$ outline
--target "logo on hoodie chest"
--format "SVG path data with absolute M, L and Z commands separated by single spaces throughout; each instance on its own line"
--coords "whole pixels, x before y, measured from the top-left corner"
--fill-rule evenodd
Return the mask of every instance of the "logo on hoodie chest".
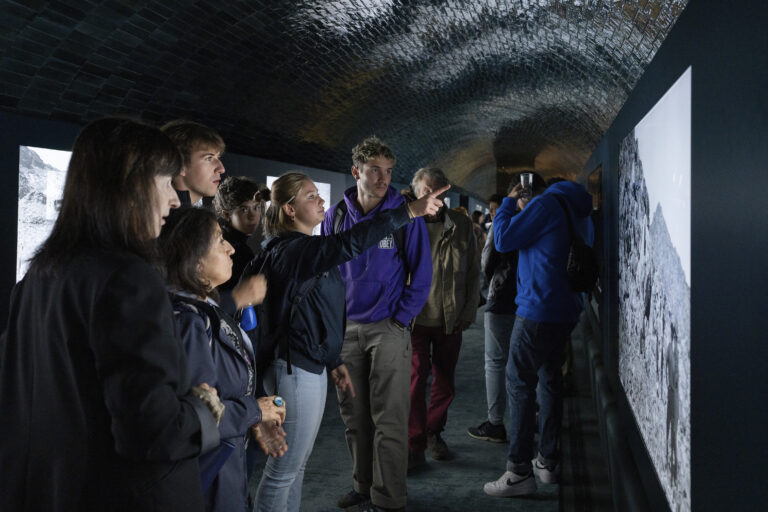
M 379 242 L 378 247 L 380 249 L 394 249 L 395 247 L 393 235 L 390 234 L 385 237 Z

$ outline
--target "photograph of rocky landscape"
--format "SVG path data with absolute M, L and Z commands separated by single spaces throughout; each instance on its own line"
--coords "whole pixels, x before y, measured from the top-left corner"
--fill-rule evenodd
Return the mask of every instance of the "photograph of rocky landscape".
M 19 161 L 18 221 L 16 280 L 19 281 L 27 271 L 29 259 L 33 256 L 39 245 L 47 239 L 58 215 L 58 209 L 71 152 L 24 146 L 20 146 Z
M 618 174 L 619 184 L 619 377 L 672 511 L 687 511 L 691 510 L 690 481 L 690 224 L 690 133 L 691 71 L 690 67 L 635 128 L 621 143 Z

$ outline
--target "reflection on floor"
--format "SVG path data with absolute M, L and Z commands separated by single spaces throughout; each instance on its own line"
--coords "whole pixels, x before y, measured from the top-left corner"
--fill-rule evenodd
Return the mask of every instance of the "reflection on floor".
M 431 460 L 427 453 L 428 467 L 408 478 L 408 512 L 445 511 L 467 512 L 496 510 L 538 512 L 552 512 L 560 510 L 611 510 L 607 473 L 600 451 L 600 444 L 583 353 L 583 343 L 580 326 L 574 333 L 572 371 L 568 381 L 564 420 L 563 451 L 564 457 L 561 486 L 540 484 L 537 493 L 530 497 L 506 499 L 488 497 L 482 490 L 483 484 L 499 477 L 505 469 L 507 445 L 474 440 L 466 434 L 466 429 L 485 421 L 487 412 L 485 395 L 483 314 L 480 310 L 476 321 L 465 334 L 456 376 L 457 396 L 451 407 L 443 438 L 456 456 L 453 460 L 440 462 Z M 330 386 L 324 417 L 313 452 L 307 465 L 303 488 L 302 512 L 337 512 L 336 500 L 352 488 L 351 463 L 344 438 L 344 427 L 339 414 L 335 390 Z M 261 463 L 249 483 L 254 494 L 261 475 Z

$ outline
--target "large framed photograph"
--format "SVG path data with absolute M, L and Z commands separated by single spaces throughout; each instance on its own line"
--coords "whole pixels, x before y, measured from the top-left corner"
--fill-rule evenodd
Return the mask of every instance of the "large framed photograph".
M 691 98 L 692 71 L 689 67 L 649 112 L 621 142 L 618 171 L 618 221 L 619 377 L 671 509 L 676 512 L 691 510 L 690 460 L 690 383 L 691 195 Z
M 16 278 L 18 283 L 26 273 L 30 260 L 40 246 L 48 237 L 57 218 L 71 152 L 27 146 L 19 146 L 19 179 L 18 202 L 17 245 Z

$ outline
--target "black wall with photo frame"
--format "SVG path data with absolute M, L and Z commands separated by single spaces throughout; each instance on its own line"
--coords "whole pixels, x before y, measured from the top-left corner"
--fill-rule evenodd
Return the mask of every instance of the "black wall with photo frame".
M 761 28 L 768 24 L 768 4 L 763 2 L 691 0 L 584 168 L 583 179 L 601 165 L 604 224 L 601 228 L 604 245 L 602 252 L 606 266 L 600 315 L 603 360 L 618 399 L 618 413 L 651 510 L 664 510 L 669 508 L 618 379 L 617 270 L 618 155 L 620 143 L 688 67 L 692 66 L 691 154 L 691 510 L 762 509 L 768 498 L 768 488 L 761 483 L 760 475 L 768 474 L 768 460 L 763 455 L 768 445 L 763 429 L 768 422 L 768 380 L 764 379 L 768 350 L 768 339 L 762 318 L 768 306 L 768 266 L 763 264 L 768 250 L 768 219 L 765 195 L 768 185 L 768 105 L 764 92 L 768 89 L 768 33 Z
M 16 260 L 18 213 L 19 163 L 20 146 L 30 146 L 69 151 L 82 126 L 74 124 L 0 112 L 0 152 L 5 156 L 0 161 L 0 215 L 3 220 L 0 224 L 0 238 L 3 242 L 0 246 L 0 331 L 4 330 L 7 322 L 11 291 L 16 281 Z

